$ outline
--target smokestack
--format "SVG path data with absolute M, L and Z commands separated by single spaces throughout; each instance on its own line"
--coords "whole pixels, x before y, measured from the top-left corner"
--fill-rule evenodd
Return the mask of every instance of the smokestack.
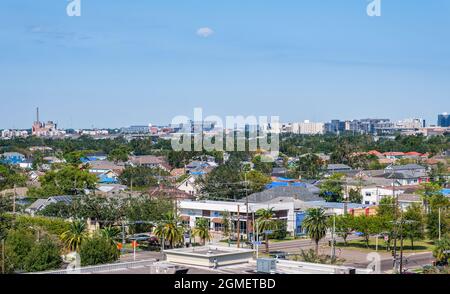
M 36 110 L 36 122 L 39 122 L 39 107 L 37 107 Z

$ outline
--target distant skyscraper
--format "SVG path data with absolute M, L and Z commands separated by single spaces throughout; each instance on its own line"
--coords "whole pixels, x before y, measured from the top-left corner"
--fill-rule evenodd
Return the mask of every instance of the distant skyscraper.
M 438 116 L 438 126 L 443 127 L 450 127 L 450 115 L 448 113 L 444 113 L 439 115 Z

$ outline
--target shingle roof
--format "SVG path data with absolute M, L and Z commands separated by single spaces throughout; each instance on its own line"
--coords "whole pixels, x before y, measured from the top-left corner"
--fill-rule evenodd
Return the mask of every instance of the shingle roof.
M 330 164 L 327 166 L 327 170 L 331 171 L 334 170 L 349 170 L 353 169 L 349 166 L 344 164 Z

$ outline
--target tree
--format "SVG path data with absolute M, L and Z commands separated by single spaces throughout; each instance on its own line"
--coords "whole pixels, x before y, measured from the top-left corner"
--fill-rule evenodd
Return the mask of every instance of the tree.
M 26 185 L 26 180 L 27 180 L 26 176 L 22 174 L 12 166 L 3 164 L 0 159 L 0 191 L 4 189 L 13 188 L 14 186 L 21 187 Z
M 5 255 L 8 259 L 5 259 L 5 272 L 9 273 L 19 271 L 25 271 L 25 262 L 27 257 L 29 253 L 32 249 L 35 241 L 35 236 L 28 230 L 22 229 L 14 229 L 10 230 L 5 241 Z
M 230 159 L 227 163 L 216 168 L 204 177 L 199 179 L 198 183 L 201 188 L 201 193 L 205 195 L 205 198 L 213 200 L 216 199 L 222 200 L 227 199 L 242 199 L 245 195 L 246 189 L 242 172 L 240 167 L 240 163 Z
M 306 230 L 308 235 L 315 243 L 315 252 L 317 256 L 319 249 L 319 244 L 320 240 L 324 238 L 326 234 L 328 226 L 327 216 L 325 215 L 325 211 L 321 208 L 312 208 L 307 210 L 307 214 L 303 222 L 303 226 Z
M 363 235 L 366 245 L 367 248 L 369 248 L 369 239 L 371 235 L 380 233 L 382 231 L 382 227 L 383 219 L 378 216 L 370 216 L 362 215 L 354 218 L 354 223 L 355 229 Z
M 305 154 L 307 155 L 301 157 L 298 162 L 297 164 L 296 171 L 300 177 L 307 179 L 318 179 L 324 163 L 323 162 L 320 158 L 320 157 L 315 154 Z
M 116 162 L 116 163 L 120 161 L 123 162 L 129 161 L 128 160 L 130 151 L 128 147 L 124 146 L 119 146 L 111 151 L 108 155 L 108 160 Z
M 450 224 L 450 220 L 448 210 L 450 207 L 450 200 L 441 193 L 433 195 L 428 198 L 428 212 L 426 219 L 426 223 L 427 233 L 430 239 L 439 239 L 439 228 L 442 236 L 449 232 Z M 439 222 L 439 213 L 441 216 Z
M 282 240 L 285 239 L 288 233 L 287 232 L 287 222 L 284 220 L 275 220 L 274 229 L 273 233 L 271 234 L 270 238 L 278 240 Z
M 81 219 L 87 219 L 96 220 L 99 224 L 101 228 L 105 225 L 110 225 L 115 223 L 122 219 L 125 213 L 126 206 L 125 204 L 126 200 L 114 197 L 104 198 L 106 197 L 90 196 L 82 196 L 84 197 L 79 197 L 73 201 L 72 206 L 72 214 L 74 218 Z
M 354 228 L 354 217 L 349 214 L 345 214 L 347 215 L 336 216 L 335 221 L 335 227 L 337 235 L 343 238 L 345 246 L 347 246 L 347 237 L 353 232 Z M 331 222 L 332 220 L 330 217 L 330 226 L 329 224 L 330 228 L 332 226 Z
M 378 216 L 386 219 L 391 221 L 396 219 L 395 215 L 396 216 L 399 216 L 400 214 L 399 208 L 396 204 L 396 200 L 392 197 L 386 196 L 388 197 L 384 197 L 380 200 L 378 208 L 377 213 Z
M 40 178 L 41 188 L 31 188 L 28 193 L 28 196 L 43 198 L 61 195 L 74 195 L 83 194 L 85 189 L 96 189 L 97 177 L 87 171 L 71 165 L 64 165 L 61 169 L 48 171 L 44 176 Z
M 349 201 L 352 203 L 362 203 L 363 198 L 360 191 L 356 189 L 351 189 L 349 192 Z
M 327 202 L 342 202 L 343 200 L 343 179 L 344 175 L 339 173 L 336 173 L 331 176 L 323 182 L 320 186 L 320 196 L 324 198 Z
M 153 233 L 165 242 L 169 242 L 170 248 L 173 248 L 179 244 L 183 242 L 184 232 L 184 228 L 180 224 L 178 217 L 172 212 L 170 212 L 165 215 L 164 219 L 160 221 Z
M 80 250 L 81 266 L 87 266 L 94 265 L 111 263 L 116 261 L 119 257 L 119 251 L 117 247 L 108 239 L 97 233 L 91 237 L 86 239 L 81 243 Z
M 124 218 L 131 224 L 129 225 L 130 233 L 134 234 L 139 233 L 150 232 L 157 222 L 165 219 L 166 215 L 170 212 L 174 211 L 174 206 L 172 201 L 164 199 L 153 199 L 147 196 L 132 197 L 127 200 L 126 205 L 124 211 Z M 147 223 L 134 223 L 137 222 L 141 222 L 143 221 Z
M 223 227 L 223 232 L 224 236 L 229 238 L 231 233 L 231 216 L 229 212 L 230 211 L 226 211 L 222 213 Z
M 253 158 L 252 163 L 254 164 L 254 168 L 255 170 L 267 175 L 270 175 L 272 172 L 273 167 L 273 163 L 265 162 L 262 161 L 262 159 L 261 155 L 258 155 Z
M 42 210 L 38 212 L 38 215 L 40 215 L 48 217 L 53 217 L 66 219 L 71 217 L 71 206 L 63 202 L 55 202 L 57 203 L 52 203 L 48 205 Z
M 196 221 L 196 225 L 192 232 L 193 236 L 198 236 L 201 240 L 203 245 L 206 245 L 206 241 L 210 241 L 211 237 L 210 231 L 209 222 L 207 219 L 203 218 L 197 218 Z
M 246 178 L 249 183 L 250 183 L 249 187 L 251 191 L 251 193 L 262 192 L 260 191 L 264 190 L 265 186 L 271 182 L 271 178 L 263 173 L 259 171 L 255 170 L 253 170 L 246 173 Z
M 440 185 L 436 183 L 431 182 L 429 183 L 422 183 L 421 186 L 422 187 L 418 190 L 418 194 L 421 195 L 426 211 L 429 212 L 429 204 L 430 202 L 432 197 L 436 195 L 442 194 Z
M 120 228 L 111 226 L 108 226 L 101 229 L 101 234 L 105 239 L 109 240 L 112 245 L 116 246 L 120 237 L 122 233 Z
M 257 218 L 256 220 L 259 233 L 263 233 L 265 236 L 265 247 L 267 254 L 269 251 L 269 237 L 270 233 L 267 231 L 272 231 L 275 227 L 274 215 L 275 216 L 274 208 L 269 208 L 267 209 L 259 209 L 256 213 Z M 237 237 L 240 238 L 240 236 Z
M 41 168 L 41 166 L 45 163 L 44 158 L 44 154 L 40 151 L 36 151 L 33 155 L 33 159 L 32 168 L 36 170 Z
M 440 240 L 436 241 L 435 247 L 433 251 L 433 255 L 436 259 L 438 265 L 448 265 L 450 260 L 450 239 L 447 235 L 446 237 Z
M 87 237 L 86 228 L 86 223 L 83 221 L 74 221 L 70 226 L 69 230 L 68 230 L 61 235 L 61 239 L 65 244 L 67 249 L 73 251 L 79 251 L 83 242 Z
M 424 232 L 424 219 L 421 205 L 417 203 L 414 203 L 409 206 L 404 214 L 404 218 L 405 222 L 404 227 L 404 232 L 405 236 L 410 239 L 412 248 L 414 251 L 414 240 L 418 240 L 423 239 L 425 235 Z
M 26 257 L 24 261 L 24 269 L 28 272 L 34 272 L 50 270 L 59 269 L 62 264 L 62 259 L 60 253 L 60 247 L 58 243 L 54 240 L 47 236 L 45 237 L 34 245 Z
M 138 166 L 136 167 L 126 167 L 122 174 L 121 174 L 119 178 L 122 184 L 138 189 L 145 189 L 151 187 L 158 186 L 158 181 L 155 176 L 162 175 L 167 175 L 167 172 L 156 168 L 151 168 L 143 166 Z

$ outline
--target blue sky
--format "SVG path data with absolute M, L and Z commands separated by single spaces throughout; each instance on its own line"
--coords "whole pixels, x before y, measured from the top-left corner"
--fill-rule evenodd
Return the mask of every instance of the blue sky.
M 382 0 L 382 17 L 369 17 L 366 13 L 367 0 L 207 0 L 81 0 L 81 17 L 66 16 L 67 0 L 2 0 L 0 11 L 0 128 L 25 128 L 31 126 L 36 106 L 40 106 L 42 119 L 57 121 L 62 128 L 95 127 L 116 127 L 134 124 L 168 124 L 176 114 L 193 116 L 193 107 L 203 107 L 205 115 L 279 115 L 282 121 L 346 119 L 372 117 L 399 119 L 410 117 L 422 117 L 435 124 L 439 112 L 450 111 L 450 0 Z M 214 33 L 205 38 L 196 34 L 199 28 L 210 28 Z

